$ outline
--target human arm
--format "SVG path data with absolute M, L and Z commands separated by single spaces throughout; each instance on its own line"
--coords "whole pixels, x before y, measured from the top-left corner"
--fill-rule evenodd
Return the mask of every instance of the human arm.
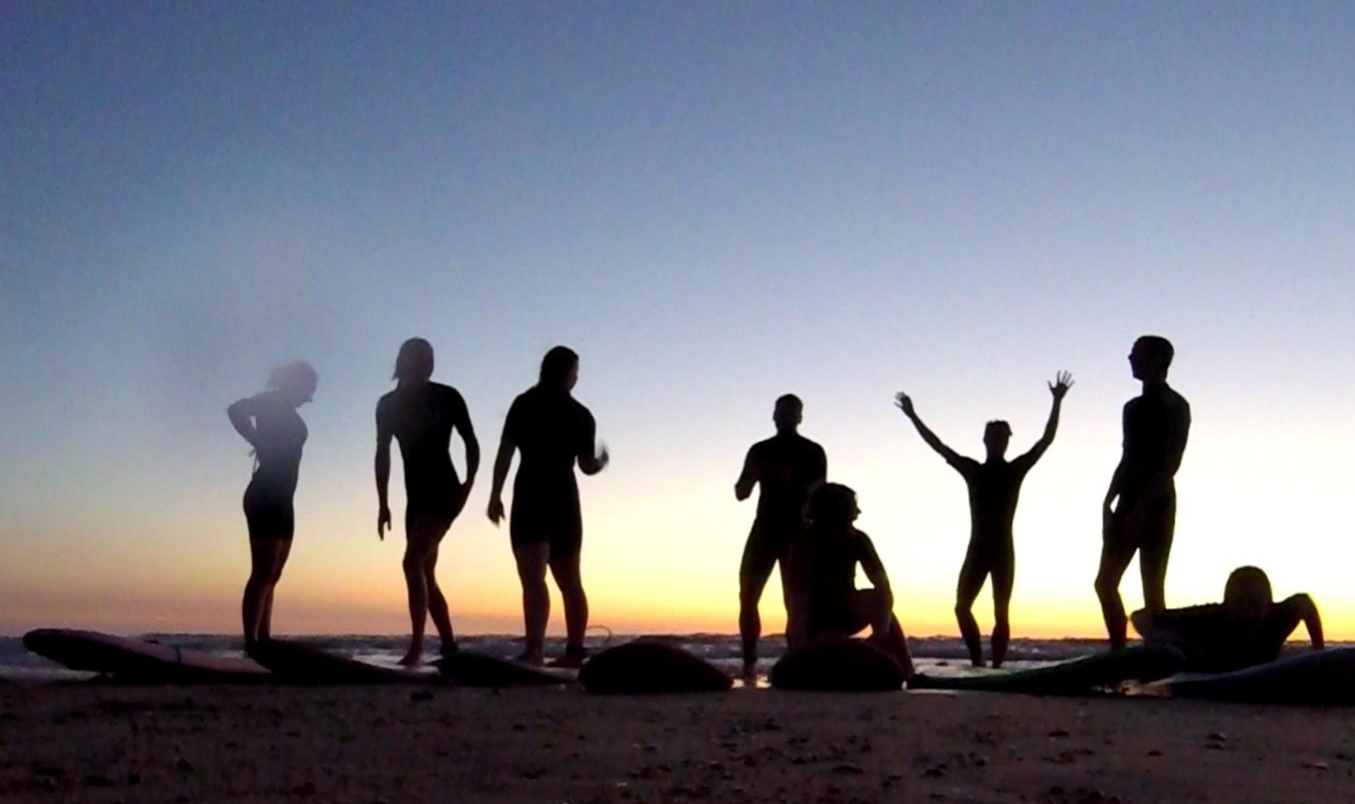
M 1056 381 L 1049 384 L 1049 389 L 1052 396 L 1052 404 L 1048 419 L 1042 435 L 1033 447 L 1016 461 L 1026 469 L 1032 467 L 1043 455 L 1052 443 L 1055 437 L 1060 417 L 1062 402 L 1068 391 L 1074 384 L 1071 374 L 1067 372 L 1059 372 L 1056 376 Z
M 462 439 L 465 451 L 466 475 L 463 485 L 463 493 L 468 496 L 474 484 L 481 458 L 481 451 L 468 410 L 463 398 L 457 393 L 455 401 L 456 406 L 454 424 Z
M 916 413 L 912 400 L 905 392 L 900 391 L 895 395 L 896 405 L 913 424 L 925 443 L 945 459 L 949 463 L 954 465 L 961 461 L 961 456 L 942 442 L 922 421 Z
M 602 471 L 608 464 L 610 459 L 609 453 L 605 445 L 597 445 L 596 440 L 596 426 L 595 421 L 591 414 L 585 411 L 585 423 L 583 436 L 577 458 L 580 470 L 587 476 L 595 475 Z
M 1325 645 L 1323 629 L 1319 612 L 1313 599 L 1307 594 L 1300 593 L 1290 597 L 1278 605 L 1291 611 L 1296 621 L 1300 621 L 1305 625 L 1313 648 L 1319 650 L 1324 649 Z
M 1173 479 L 1181 464 L 1188 439 L 1191 417 L 1189 403 L 1170 391 L 1166 412 L 1167 431 L 1163 465 L 1153 475 L 1147 488 L 1156 490 L 1165 488 Z
M 374 471 L 379 507 L 377 528 L 379 539 L 384 540 L 384 532 L 391 527 L 391 515 L 388 505 L 388 491 L 391 457 L 391 445 L 393 430 L 390 420 L 390 411 L 384 399 L 377 404 L 376 417 L 377 441 L 374 462 Z
M 876 622 L 872 624 L 872 633 L 881 635 L 889 633 L 893 615 L 893 593 L 887 573 L 869 537 L 860 533 L 861 546 L 859 559 L 864 573 L 878 594 L 888 603 L 880 609 Z
M 492 486 L 487 514 L 491 522 L 498 525 L 504 516 L 504 507 L 501 499 L 503 487 L 512 462 L 513 454 L 518 447 L 509 437 L 506 424 L 505 430 L 500 442 L 494 465 L 493 472 Z
M 262 405 L 260 395 L 241 399 L 228 406 L 227 415 L 234 429 L 253 447 L 257 450 L 259 437 L 254 417 L 258 414 Z
M 746 500 L 750 496 L 758 480 L 756 453 L 756 447 L 751 447 L 747 453 L 741 473 L 734 487 L 735 496 L 738 501 Z

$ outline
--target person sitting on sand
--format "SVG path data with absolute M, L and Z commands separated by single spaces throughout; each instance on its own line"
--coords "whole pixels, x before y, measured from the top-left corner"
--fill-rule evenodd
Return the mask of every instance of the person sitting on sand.
M 377 445 L 374 466 L 379 505 L 378 534 L 382 541 L 392 519 L 388 503 L 391 440 L 399 442 L 403 464 L 406 493 L 405 529 L 406 547 L 402 563 L 411 623 L 411 642 L 400 664 L 413 666 L 421 663 L 426 620 L 430 614 L 441 638 L 441 652 L 445 655 L 457 649 L 448 607 L 435 575 L 439 545 L 467 501 L 480 461 L 480 449 L 465 401 L 454 387 L 430 381 L 434 366 L 434 348 L 423 338 L 410 338 L 400 346 L 393 375 L 398 387 L 379 398 L 376 410 Z M 452 432 L 459 432 L 465 448 L 466 480 L 460 481 L 449 454 Z
M 995 669 L 1003 664 L 1010 635 L 1008 613 L 1014 578 L 1013 521 L 1021 486 L 1027 474 L 1052 443 L 1058 426 L 1062 400 L 1074 383 L 1069 372 L 1060 372 L 1048 387 L 1054 399 L 1043 435 L 1028 452 L 1009 462 L 1004 456 L 1011 437 L 1010 424 L 1001 420 L 988 422 L 983 438 L 987 454 L 984 463 L 960 455 L 943 443 L 919 418 L 908 395 L 899 391 L 895 403 L 911 421 L 925 442 L 959 472 L 967 483 L 971 514 L 970 540 L 957 585 L 955 612 L 973 667 L 983 667 L 983 656 L 980 631 L 972 612 L 972 606 L 988 576 L 992 578 L 995 620 L 992 636 L 992 664 Z
M 870 641 L 897 660 L 907 676 L 912 675 L 912 665 L 904 633 L 893 611 L 894 600 L 888 576 L 870 538 L 853 526 L 860 513 L 855 492 L 843 484 L 823 483 L 810 494 L 806 512 L 809 525 L 792 546 L 787 559 L 788 602 L 787 649 L 792 651 L 823 638 L 850 637 L 870 626 Z M 874 588 L 857 590 L 854 580 L 858 564 Z
M 1187 656 L 1189 669 L 1202 672 L 1221 672 L 1235 670 L 1276 660 L 1285 642 L 1301 622 L 1305 624 L 1313 649 L 1324 649 L 1324 640 L 1321 619 L 1314 601 L 1308 594 L 1295 594 L 1278 603 L 1274 603 L 1269 578 L 1260 568 L 1246 565 L 1233 571 L 1226 582 L 1223 602 L 1154 612 L 1146 608 L 1134 612 L 1130 620 L 1147 643 L 1169 644 L 1180 648 Z
M 257 643 L 270 639 L 274 592 L 291 549 L 295 522 L 293 503 L 304 445 L 308 437 L 308 428 L 296 410 L 313 398 L 318 382 L 316 371 L 305 361 L 296 361 L 274 369 L 265 392 L 232 403 L 227 411 L 231 424 L 254 449 L 255 467 L 243 499 L 251 552 L 251 573 L 243 594 L 242 619 L 245 650 L 252 651 Z

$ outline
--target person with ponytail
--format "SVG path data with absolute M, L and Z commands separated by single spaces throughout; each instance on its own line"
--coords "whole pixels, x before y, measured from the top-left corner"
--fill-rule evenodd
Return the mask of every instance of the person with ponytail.
M 582 522 L 575 466 L 590 476 L 602 471 L 610 460 L 606 449 L 597 450 L 595 421 L 590 411 L 570 395 L 579 375 L 579 356 L 567 347 L 557 346 L 548 351 L 541 364 L 538 384 L 515 398 L 506 417 L 495 463 L 488 516 L 497 526 L 505 516 L 501 494 L 516 450 L 521 452 L 521 462 L 515 479 L 510 522 L 510 537 L 522 586 L 526 644 L 519 660 L 533 664 L 542 664 L 545 629 L 549 618 L 550 600 L 545 578 L 548 567 L 563 596 L 567 633 L 566 656 L 556 664 L 579 667 L 586 655 L 582 641 L 588 624 L 588 606 L 580 575 Z
M 298 480 L 300 462 L 309 431 L 296 409 L 312 399 L 319 382 L 315 370 L 305 361 L 295 361 L 274 369 L 264 392 L 232 403 L 227 411 L 231 424 L 253 448 L 255 463 L 253 474 L 244 495 L 243 504 L 250 540 L 251 572 L 243 594 L 242 607 L 243 632 L 246 652 L 252 651 L 257 643 L 270 638 L 274 592 L 291 549 L 294 527 L 293 499 Z
M 375 474 L 379 505 L 378 536 L 382 539 L 392 520 L 388 502 L 391 440 L 399 441 L 406 489 L 405 527 L 407 543 L 402 565 L 407 588 L 412 641 L 400 664 L 411 666 L 422 662 L 425 625 L 430 614 L 441 639 L 441 650 L 444 655 L 455 651 L 456 645 L 447 602 L 435 576 L 440 542 L 466 503 L 480 462 L 480 449 L 465 402 L 456 388 L 431 381 L 435 358 L 431 344 L 423 338 L 411 338 L 400 346 L 394 373 L 397 387 L 379 399 L 376 410 L 377 445 L 375 460 Z M 459 432 L 465 448 L 466 480 L 460 481 L 449 454 L 452 431 Z

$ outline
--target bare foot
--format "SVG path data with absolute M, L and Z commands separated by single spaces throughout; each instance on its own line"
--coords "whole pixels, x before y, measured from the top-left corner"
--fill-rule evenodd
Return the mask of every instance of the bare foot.
M 403 666 L 413 667 L 421 664 L 423 655 L 422 646 L 417 647 L 411 647 L 404 657 L 401 658 L 398 663 Z
M 524 665 L 541 666 L 544 664 L 544 658 L 542 652 L 530 651 L 525 651 L 513 660 Z

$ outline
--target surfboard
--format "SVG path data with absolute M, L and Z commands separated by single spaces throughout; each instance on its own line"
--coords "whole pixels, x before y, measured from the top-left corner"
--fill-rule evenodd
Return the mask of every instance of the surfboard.
M 1098 653 L 1049 666 L 1009 672 L 998 671 L 951 677 L 916 675 L 908 683 L 908 689 L 923 689 L 1002 692 L 1036 695 L 1086 695 L 1130 681 L 1150 682 L 1165 678 L 1181 670 L 1185 665 L 1185 658 L 1177 649 L 1163 645 L 1139 645 L 1118 650 Z
M 93 631 L 69 629 L 38 629 L 23 635 L 25 649 L 72 669 L 103 674 L 123 682 L 152 683 L 241 683 L 270 680 L 268 669 L 246 658 L 225 656 Z
M 1306 652 L 1260 665 L 1232 672 L 1212 674 L 1184 674 L 1165 680 L 1159 685 L 1172 697 L 1205 699 L 1239 702 L 1309 704 L 1355 704 L 1355 647 Z
M 257 644 L 252 655 L 262 665 L 272 671 L 277 680 L 289 683 L 313 685 L 338 685 L 431 683 L 441 680 L 432 666 L 408 668 L 384 666 L 336 654 L 302 642 L 282 639 L 272 639 Z
M 640 639 L 602 651 L 585 663 L 579 674 L 579 681 L 588 692 L 608 694 L 646 694 L 721 692 L 731 689 L 733 680 L 729 675 L 705 660 L 681 648 L 651 639 Z
M 897 692 L 902 688 L 906 677 L 905 671 L 894 658 L 865 640 L 846 638 L 821 640 L 787 653 L 772 667 L 769 681 L 773 689 L 830 692 Z
M 433 662 L 443 677 L 454 684 L 466 687 L 501 687 L 559 685 L 575 682 L 578 672 L 564 669 L 538 667 L 465 650 L 461 650 Z

